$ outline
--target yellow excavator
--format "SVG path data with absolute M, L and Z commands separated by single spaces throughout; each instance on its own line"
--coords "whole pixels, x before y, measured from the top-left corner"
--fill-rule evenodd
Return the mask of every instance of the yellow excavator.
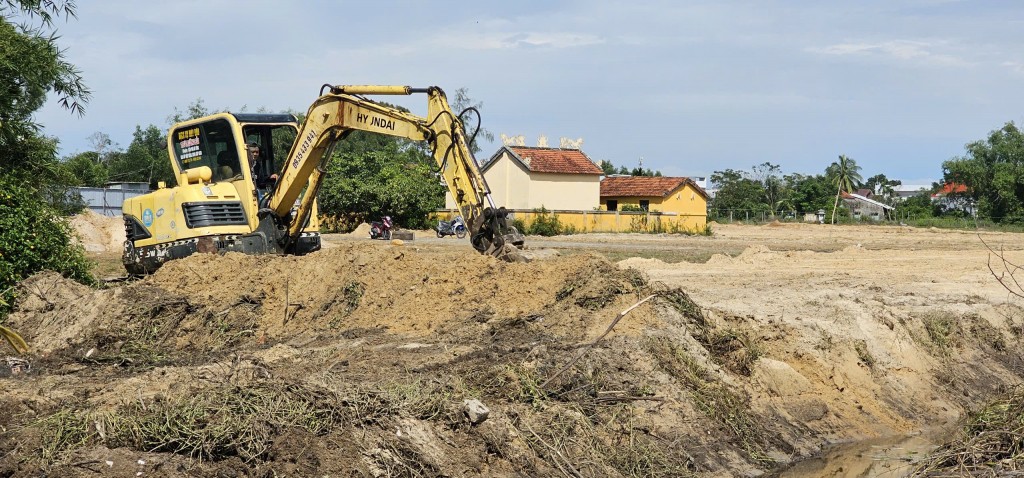
M 156 191 L 125 200 L 122 209 L 127 236 L 122 261 L 130 274 L 150 274 L 167 261 L 199 252 L 214 253 L 232 251 L 254 254 L 304 254 L 318 250 L 321 244 L 316 199 L 335 145 L 353 131 L 364 131 L 428 142 L 440 174 L 468 225 L 470 242 L 477 251 L 507 260 L 522 260 L 523 235 L 507 222 L 507 210 L 494 204 L 488 187 L 469 146 L 461 117 L 453 113 L 443 91 L 439 87 L 413 88 L 408 86 L 368 85 L 333 86 L 325 83 L 301 124 L 290 114 L 242 114 L 220 113 L 175 124 L 168 134 L 168 149 L 178 185 L 172 188 L 161 183 Z M 427 94 L 427 117 L 421 117 L 369 100 L 365 95 L 406 95 Z

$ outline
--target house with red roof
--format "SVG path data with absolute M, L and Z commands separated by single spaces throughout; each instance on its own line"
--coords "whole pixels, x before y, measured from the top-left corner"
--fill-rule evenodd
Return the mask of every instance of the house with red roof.
M 941 189 L 931 195 L 931 202 L 939 205 L 945 211 L 962 211 L 972 216 L 976 215 L 976 204 L 969 194 L 969 188 L 963 184 L 950 182 L 943 185 Z
M 608 176 L 601 182 L 600 193 L 602 210 L 617 211 L 628 205 L 633 206 L 639 210 L 681 214 L 691 216 L 705 216 L 707 210 L 708 194 L 689 177 L 667 177 L 621 176 Z
M 506 146 L 497 150 L 481 168 L 496 205 L 519 210 L 531 210 L 543 207 L 549 210 L 593 210 L 598 206 L 602 171 L 585 153 L 578 149 L 518 146 Z M 454 209 L 454 202 L 449 196 L 446 207 Z
M 933 201 L 935 200 L 952 195 L 963 194 L 968 192 L 968 189 L 966 185 L 957 183 L 947 183 L 939 190 L 931 195 Z

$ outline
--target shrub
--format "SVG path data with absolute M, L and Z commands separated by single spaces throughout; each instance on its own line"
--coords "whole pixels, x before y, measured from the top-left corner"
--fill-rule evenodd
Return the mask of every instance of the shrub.
M 518 218 L 514 218 L 512 222 L 513 227 L 515 227 L 520 233 L 525 234 L 529 234 L 529 228 L 523 220 Z
M 534 209 L 533 211 L 536 215 L 529 228 L 529 234 L 545 236 L 554 236 L 563 233 L 563 227 L 555 215 L 542 206 L 540 209 Z
M 90 273 L 90 264 L 81 245 L 73 240 L 73 231 L 65 218 L 59 215 L 55 209 L 45 203 L 34 189 L 25 183 L 13 178 L 0 176 L 0 318 L 6 313 L 14 298 L 14 286 L 20 281 L 41 270 L 53 270 L 67 277 L 86 284 L 93 284 L 94 280 Z

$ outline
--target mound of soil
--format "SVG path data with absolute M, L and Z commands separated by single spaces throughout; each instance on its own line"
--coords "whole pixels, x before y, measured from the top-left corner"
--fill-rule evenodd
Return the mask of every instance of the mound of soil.
M 77 235 L 79 241 L 88 252 L 120 252 L 126 239 L 124 226 L 122 218 L 104 216 L 88 210 L 72 217 L 70 222 Z
M 138 471 L 184 470 L 202 475 L 233 468 L 249 476 L 359 470 L 364 476 L 392 476 L 402 470 L 418 470 L 408 475 L 548 475 L 575 467 L 587 475 L 622 475 L 651 459 L 658 474 L 671 476 L 699 466 L 715 469 L 756 466 L 756 455 L 737 443 L 733 451 L 711 455 L 667 437 L 686 433 L 694 407 L 669 373 L 690 344 L 651 336 L 652 331 L 679 330 L 687 321 L 667 299 L 652 300 L 630 311 L 597 347 L 584 346 L 603 334 L 617 314 L 648 295 L 667 295 L 633 270 L 622 270 L 599 256 L 582 254 L 529 263 L 507 263 L 467 250 L 439 252 L 381 243 L 350 243 L 302 257 L 196 255 L 170 263 L 143 280 L 103 290 L 86 289 L 54 274 L 40 274 L 21 283 L 21 301 L 7 322 L 33 346 L 33 371 L 16 376 L 0 393 L 0 402 L 16 410 L 0 435 L 0 446 L 20 451 L 0 457 L 0 474 L 89 474 L 75 464 L 137 457 L 149 464 Z M 462 412 L 463 400 L 481 399 L 491 411 L 486 422 L 474 424 Z M 780 447 L 759 430 L 758 450 Z M 623 432 L 634 436 L 632 445 L 619 449 Z M 565 462 L 565 453 L 592 463 Z
M 729 235 L 781 233 L 790 228 L 722 228 L 730 246 L 703 264 L 632 258 L 615 265 L 597 254 L 567 254 L 529 263 L 504 263 L 464 248 L 424 247 L 375 241 L 347 241 L 303 257 L 197 255 L 168 263 L 153 276 L 96 291 L 47 272 L 20 283 L 19 302 L 5 324 L 24 335 L 33 349 L 28 373 L 0 362 L 0 408 L 0 476 L 92 476 L 100 472 L 170 476 L 758 476 L 819 453 L 827 443 L 909 432 L 953 418 L 1024 378 L 1019 346 L 1024 315 L 979 267 L 942 262 L 951 245 L 923 254 L 878 249 L 879 241 L 921 244 L 920 234 L 859 235 L 852 241 L 836 239 L 829 230 L 807 226 L 823 239 L 810 250 L 777 250 L 794 239 L 736 249 Z M 467 400 L 478 400 L 490 410 L 485 419 L 467 413 Z M 983 264 L 984 251 L 958 252 Z M 677 240 L 630 236 L 627 241 Z M 707 245 L 713 238 L 693 238 L 693 244 Z M 944 263 L 942 276 L 928 269 Z

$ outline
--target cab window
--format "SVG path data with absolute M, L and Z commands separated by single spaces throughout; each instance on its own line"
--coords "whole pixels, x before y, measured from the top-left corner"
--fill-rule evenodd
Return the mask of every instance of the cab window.
M 243 129 L 247 146 L 257 146 L 261 153 L 259 162 L 249 165 L 255 178 L 268 177 L 272 174 L 279 173 L 283 170 L 283 164 L 289 152 L 296 135 L 296 128 L 291 125 L 262 125 L 258 126 L 247 126 Z
M 201 124 L 176 129 L 172 134 L 176 161 L 182 171 L 202 166 L 209 166 L 213 172 L 213 181 L 220 181 L 229 180 L 240 176 L 242 172 L 230 123 L 222 118 Z

